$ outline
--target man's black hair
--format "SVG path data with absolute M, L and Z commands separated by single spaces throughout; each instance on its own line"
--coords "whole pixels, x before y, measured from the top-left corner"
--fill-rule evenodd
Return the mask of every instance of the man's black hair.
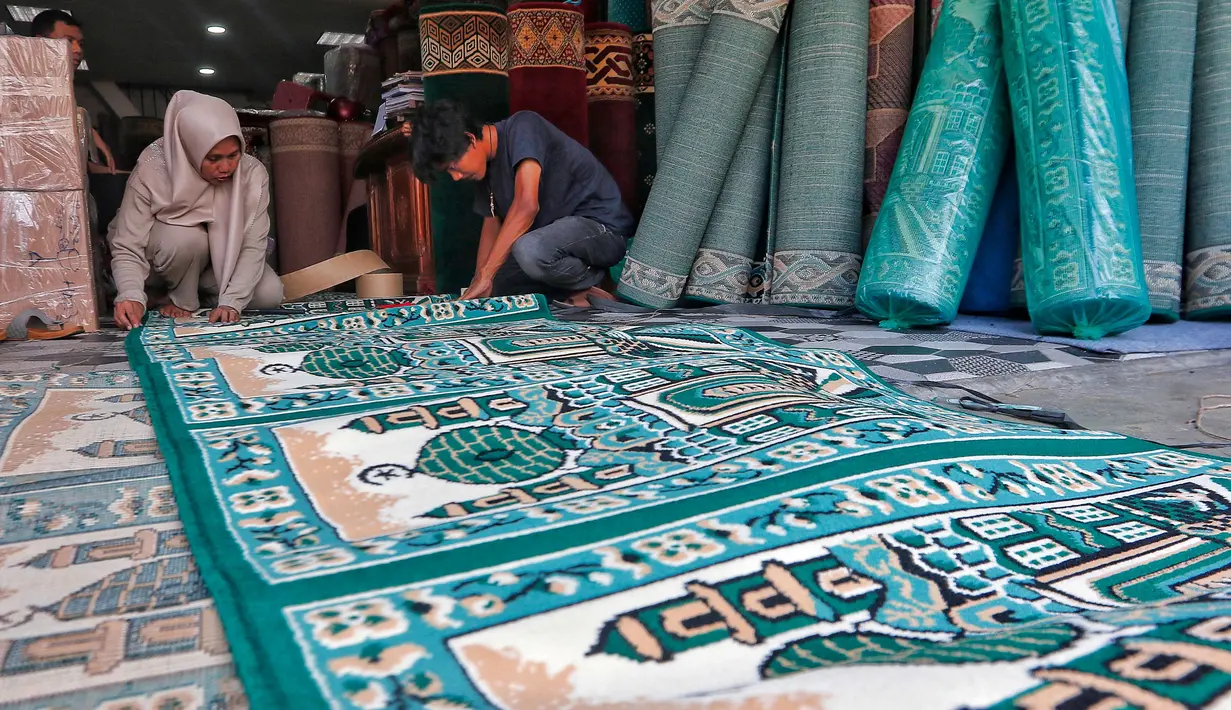
M 483 123 L 473 118 L 461 103 L 442 99 L 420 107 L 412 117 L 411 126 L 410 147 L 414 172 L 420 179 L 427 180 L 463 156 L 472 145 L 471 137 L 478 139 L 482 137 Z
M 70 14 L 62 10 L 54 9 L 48 9 L 35 16 L 31 23 L 30 33 L 34 37 L 47 37 L 53 33 L 57 23 L 62 22 L 68 26 L 82 28 L 82 24 Z

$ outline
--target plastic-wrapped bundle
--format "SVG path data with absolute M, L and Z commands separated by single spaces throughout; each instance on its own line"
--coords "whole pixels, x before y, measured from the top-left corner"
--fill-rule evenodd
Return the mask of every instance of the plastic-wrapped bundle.
M 1010 134 L 1009 114 L 1002 68 L 998 0 L 946 0 L 927 60 L 886 196 L 870 240 L 856 296 L 856 307 L 888 328 L 943 324 L 955 318 L 996 190 Z
M 1022 213 L 1022 256 L 1029 316 L 1038 332 L 1094 339 L 1126 331 L 1145 323 L 1151 312 L 1142 261 L 1132 156 L 1129 102 L 1114 0 L 1079 2 L 1068 0 L 1002 0 L 1005 65 L 1014 117 Z
M 380 58 L 376 51 L 365 45 L 339 45 L 325 54 L 325 88 L 327 93 L 337 96 L 342 96 L 357 102 L 371 104 L 380 86 Z

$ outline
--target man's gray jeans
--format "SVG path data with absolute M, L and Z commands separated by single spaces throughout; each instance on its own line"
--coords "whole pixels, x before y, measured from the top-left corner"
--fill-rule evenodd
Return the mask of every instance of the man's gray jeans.
M 570 216 L 525 234 L 514 243 L 509 257 L 493 279 L 493 296 L 540 293 L 553 298 L 560 298 L 599 285 L 609 269 L 625 257 L 626 237 L 615 234 L 605 226 L 589 218 Z

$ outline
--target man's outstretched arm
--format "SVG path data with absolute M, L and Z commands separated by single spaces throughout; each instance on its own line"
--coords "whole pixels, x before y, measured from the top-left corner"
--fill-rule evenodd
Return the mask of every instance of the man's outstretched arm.
M 481 298 L 491 295 L 493 278 L 509 256 L 514 242 L 529 231 L 539 212 L 538 196 L 542 169 L 538 161 L 524 160 L 517 167 L 515 175 L 514 198 L 508 213 L 503 221 L 488 219 L 484 225 L 484 237 L 489 229 L 495 229 L 496 235 L 484 258 L 485 245 L 480 241 L 480 263 L 470 287 L 466 293 L 466 298 Z

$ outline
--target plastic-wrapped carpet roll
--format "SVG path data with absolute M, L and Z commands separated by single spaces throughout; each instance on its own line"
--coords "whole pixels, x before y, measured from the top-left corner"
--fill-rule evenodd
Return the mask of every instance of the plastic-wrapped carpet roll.
M 1196 320 L 1227 318 L 1231 315 L 1231 215 L 1227 211 L 1231 198 L 1231 90 L 1231 4 L 1225 0 L 1200 0 L 1193 93 L 1188 212 L 1188 230 L 1184 269 L 1184 316 Z
M 1005 66 L 1014 118 L 1023 225 L 1022 257 L 1028 307 L 1033 324 L 1040 333 L 1068 335 L 1081 339 L 1096 339 L 1135 328 L 1149 320 L 1150 308 L 1143 267 L 1132 156 L 1127 80 L 1122 61 L 1122 44 L 1116 28 L 1114 0 L 1096 0 L 1093 5 L 1061 0 L 1033 0 L 1028 6 L 1018 0 L 1002 0 Z
M 1184 248 L 1190 117 L 1198 0 L 1134 0 L 1132 30 L 1126 61 L 1132 113 L 1133 150 L 1143 261 L 1154 318 L 1171 322 L 1179 319 L 1181 299 L 1181 272 Z
M 970 314 L 991 314 L 1008 312 L 1011 308 L 1011 286 L 1020 243 L 1020 201 L 1016 176 L 1016 165 L 1011 146 L 1006 152 L 1005 161 L 980 243 L 958 311 Z
M 886 328 L 944 324 L 955 318 L 993 201 L 1011 131 L 1001 56 L 999 0 L 946 0 L 886 195 L 866 253 L 856 296 L 856 307 Z

